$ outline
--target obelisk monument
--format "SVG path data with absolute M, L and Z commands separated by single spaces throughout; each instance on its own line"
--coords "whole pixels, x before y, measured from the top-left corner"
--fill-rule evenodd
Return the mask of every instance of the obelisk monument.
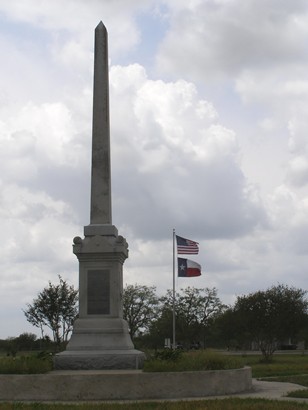
M 119 235 L 117 229 L 112 223 L 110 151 L 109 102 L 108 59 L 108 35 L 104 25 L 101 21 L 95 29 L 94 77 L 92 140 L 92 161 L 90 225 L 84 227 L 84 238 L 74 237 L 73 251 L 79 261 L 79 315 L 74 324 L 72 336 L 65 351 L 56 355 L 54 361 L 55 369 L 134 369 L 142 367 L 144 356 L 142 352 L 135 350 L 130 337 L 127 323 L 123 318 L 122 294 L 123 290 L 123 264 L 128 255 L 128 246 L 125 238 Z

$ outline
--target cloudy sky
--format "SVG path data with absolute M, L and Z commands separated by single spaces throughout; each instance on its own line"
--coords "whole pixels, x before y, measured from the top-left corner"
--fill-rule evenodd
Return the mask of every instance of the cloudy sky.
M 200 242 L 200 254 L 193 258 L 202 265 L 203 274 L 200 278 L 178 279 L 177 286 L 216 287 L 223 303 L 232 303 L 237 296 L 281 283 L 307 289 L 308 244 L 308 4 L 306 0 L 31 0 L 0 0 L 0 217 L 2 229 L 0 307 L 0 338 L 38 331 L 26 322 L 22 310 L 49 281 L 56 283 L 58 274 L 78 287 L 78 262 L 72 251 L 73 236 L 83 236 L 83 227 L 89 224 L 89 216 L 94 29 L 101 19 L 109 32 L 113 223 L 129 243 L 130 255 L 124 266 L 124 283 L 155 285 L 160 295 L 172 287 L 172 232 Z

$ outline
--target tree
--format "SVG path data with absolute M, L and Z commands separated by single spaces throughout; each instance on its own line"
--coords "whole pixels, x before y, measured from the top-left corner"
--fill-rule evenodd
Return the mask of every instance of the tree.
M 306 298 L 306 291 L 280 284 L 270 288 L 265 291 L 260 291 L 244 296 L 238 297 L 233 308 L 233 319 L 234 329 L 240 337 L 258 344 L 265 361 L 270 361 L 273 354 L 276 349 L 278 344 L 289 338 L 295 338 L 305 325 L 307 320 L 308 302 Z
M 58 348 L 62 342 L 66 342 L 73 327 L 73 323 L 77 315 L 78 290 L 75 290 L 73 286 L 71 286 L 59 276 L 59 284 L 53 285 L 49 280 L 49 285 L 42 290 L 34 300 L 32 304 L 27 304 L 27 308 L 24 312 L 26 318 L 32 325 L 41 329 L 42 339 L 44 335 L 44 326 L 48 327 L 52 332 L 53 338 Z
M 204 345 L 207 327 L 212 319 L 222 311 L 225 307 L 221 302 L 217 295 L 217 288 L 202 288 L 188 287 L 175 293 L 176 334 L 177 341 L 181 340 L 184 344 L 191 345 L 193 341 L 201 341 L 202 339 Z M 172 312 L 173 308 L 173 292 L 169 289 L 163 299 L 162 297 L 164 317 L 167 316 L 166 311 Z M 172 323 L 169 327 L 172 333 Z M 165 319 L 162 323 L 166 324 Z
M 138 332 L 148 330 L 151 322 L 155 316 L 157 311 L 157 307 L 159 303 L 159 299 L 156 295 L 156 289 L 154 286 L 148 287 L 149 286 L 134 284 L 136 285 L 126 285 L 123 292 L 123 317 L 128 323 L 130 333 L 132 338 L 136 336 Z
M 230 349 L 246 348 L 251 345 L 250 335 L 243 329 L 243 332 L 239 331 L 238 326 L 238 322 L 232 306 L 229 306 L 226 310 L 222 311 L 215 319 L 211 328 L 211 332 L 212 344 L 214 341 L 214 345 L 221 347 L 226 347 Z
M 165 339 L 169 339 L 172 340 L 172 336 L 173 324 L 172 326 L 173 315 L 172 310 L 166 306 L 160 305 L 159 311 L 156 319 L 154 319 L 151 323 L 148 335 L 145 335 L 145 340 L 147 348 L 154 348 L 155 350 L 159 348 L 164 347 L 165 343 Z
M 26 332 L 21 334 L 15 339 L 15 341 L 16 343 L 19 351 L 27 351 L 34 350 L 36 347 L 37 336 L 35 334 Z

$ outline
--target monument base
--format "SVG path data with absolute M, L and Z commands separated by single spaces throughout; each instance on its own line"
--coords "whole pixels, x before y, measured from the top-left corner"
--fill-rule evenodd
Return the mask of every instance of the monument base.
M 96 351 L 103 350 L 101 351 L 110 350 L 130 350 L 134 349 L 129 332 L 127 322 L 121 318 L 80 318 L 75 321 L 71 338 L 66 349 L 68 351 Z
M 113 370 L 136 369 L 140 369 L 143 367 L 144 357 L 144 353 L 134 349 L 130 350 L 109 350 L 103 351 L 99 350 L 95 351 L 65 351 L 59 354 L 54 357 L 54 368 L 57 370 Z
M 142 369 L 145 357 L 144 353 L 134 349 L 134 347 L 129 334 L 127 322 L 120 318 L 80 318 L 75 321 L 72 335 L 65 351 L 54 356 L 54 368 L 60 370 L 99 370 L 122 369 Z

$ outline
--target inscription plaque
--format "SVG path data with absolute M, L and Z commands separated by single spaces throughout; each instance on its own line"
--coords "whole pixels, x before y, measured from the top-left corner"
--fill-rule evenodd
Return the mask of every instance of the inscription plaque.
M 88 296 L 87 311 L 88 315 L 106 314 L 110 313 L 110 270 L 89 270 L 87 274 L 87 282 Z

